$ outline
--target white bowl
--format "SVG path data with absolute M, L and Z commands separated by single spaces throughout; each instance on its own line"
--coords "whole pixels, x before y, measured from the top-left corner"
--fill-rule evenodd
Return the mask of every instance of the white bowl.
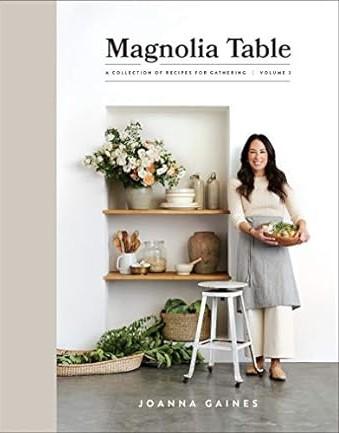
M 190 197 L 195 195 L 195 192 L 184 192 L 182 193 L 167 193 L 166 195 L 169 197 Z
M 176 271 L 178 275 L 190 275 L 191 272 L 193 268 L 193 265 L 191 264 L 176 264 L 175 267 Z
M 172 189 L 167 191 L 167 194 L 190 194 L 195 193 L 195 190 L 192 188 L 180 188 L 176 189 Z
M 194 200 L 194 195 L 192 196 L 187 196 L 189 197 L 183 196 L 184 197 L 176 196 L 166 196 L 166 199 L 168 203 L 175 204 L 189 204 L 193 202 Z
M 167 192 L 166 197 L 168 203 L 183 204 L 188 204 L 193 202 L 195 197 L 195 193 L 193 189 L 188 189 L 184 190 L 178 190 L 170 192 Z

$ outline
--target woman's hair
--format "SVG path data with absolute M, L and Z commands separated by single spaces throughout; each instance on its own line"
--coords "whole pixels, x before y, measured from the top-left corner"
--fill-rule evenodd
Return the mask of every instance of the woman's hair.
M 254 173 L 248 161 L 248 154 L 251 143 L 256 139 L 261 141 L 265 146 L 268 156 L 268 161 L 265 170 L 265 174 L 268 181 L 268 190 L 276 194 L 280 197 L 281 201 L 285 202 L 287 195 L 283 188 L 283 186 L 287 184 L 287 180 L 284 172 L 278 169 L 276 165 L 275 155 L 275 151 L 270 141 L 265 135 L 259 134 L 252 134 L 247 140 L 241 153 L 241 167 L 237 174 L 238 179 L 241 181 L 241 185 L 237 188 L 237 192 L 249 201 L 250 195 L 254 188 Z

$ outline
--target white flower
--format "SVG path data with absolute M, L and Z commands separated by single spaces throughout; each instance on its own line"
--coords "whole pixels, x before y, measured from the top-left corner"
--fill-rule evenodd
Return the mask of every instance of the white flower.
M 165 165 L 163 165 L 163 166 L 157 169 L 156 172 L 158 176 L 160 176 L 165 173 L 166 173 L 166 172 L 168 169 L 169 168 Z
M 83 164 L 86 166 L 91 166 L 92 162 L 92 157 L 85 157 L 84 161 L 83 159 Z
M 160 151 L 153 146 L 151 146 L 146 152 L 147 157 L 154 161 L 159 161 L 160 159 Z
M 100 154 L 96 159 L 97 163 L 101 163 L 103 160 L 103 158 Z
M 103 145 L 103 149 L 109 151 L 111 151 L 113 148 L 113 144 L 111 143 L 107 143 Z
M 142 159 L 145 157 L 146 153 L 145 149 L 141 148 L 142 149 L 139 149 L 137 153 L 138 153 L 139 158 Z
M 109 141 L 110 141 L 114 139 L 115 137 L 115 135 L 111 133 L 109 133 L 108 135 L 107 133 L 106 140 Z
M 153 161 L 146 157 L 144 157 L 140 159 L 140 166 L 146 168 L 151 164 L 153 163 Z
M 128 163 L 127 164 L 123 166 L 123 170 L 125 173 L 129 173 L 131 170 L 131 165 L 132 164 Z
M 180 179 L 185 176 L 186 170 L 183 168 L 179 170 L 178 177 Z
M 131 144 L 130 145 L 133 151 L 134 149 L 135 151 L 136 146 L 137 148 L 139 144 L 137 141 L 133 141 L 129 143 Z
M 126 160 L 127 154 L 124 153 L 118 156 L 116 161 L 118 166 L 124 166 L 126 164 Z
M 143 167 L 140 167 L 137 172 L 139 177 L 142 179 L 146 176 L 147 172 Z
M 136 158 L 134 157 L 129 157 L 128 160 L 129 158 L 129 163 L 131 167 L 131 169 L 135 169 L 138 165 L 138 162 Z
M 120 147 L 113 152 L 114 156 L 116 159 L 116 163 L 121 166 L 125 165 L 126 163 L 126 159 L 128 155 L 127 154 L 125 151 L 124 147 L 118 146 Z

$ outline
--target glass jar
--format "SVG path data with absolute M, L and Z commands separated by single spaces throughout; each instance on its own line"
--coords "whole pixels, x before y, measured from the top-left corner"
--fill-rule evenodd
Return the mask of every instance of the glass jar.
M 142 259 L 151 265 L 150 272 L 156 273 L 161 272 L 165 272 L 167 263 L 166 259 L 166 255 L 165 242 L 162 240 L 157 241 L 144 241 L 143 243 L 144 247 L 142 253 Z

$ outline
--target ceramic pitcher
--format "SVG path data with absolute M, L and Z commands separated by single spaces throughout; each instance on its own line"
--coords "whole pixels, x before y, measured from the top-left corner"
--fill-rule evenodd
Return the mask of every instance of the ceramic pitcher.
M 135 253 L 125 253 L 117 257 L 116 266 L 117 270 L 122 274 L 129 274 L 131 273 L 130 268 L 130 266 L 137 263 L 137 258 Z

